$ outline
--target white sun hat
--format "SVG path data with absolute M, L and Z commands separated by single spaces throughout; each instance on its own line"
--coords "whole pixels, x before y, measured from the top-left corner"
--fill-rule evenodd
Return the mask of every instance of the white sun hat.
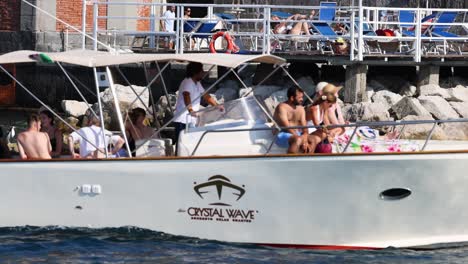
M 318 93 L 323 90 L 323 88 L 329 84 L 328 82 L 319 82 L 316 86 L 315 90 L 316 92 L 317 93 Z

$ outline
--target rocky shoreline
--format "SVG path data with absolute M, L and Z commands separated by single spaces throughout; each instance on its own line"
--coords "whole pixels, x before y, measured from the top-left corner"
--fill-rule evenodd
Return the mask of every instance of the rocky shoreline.
M 442 87 L 432 84 L 417 87 L 404 80 L 397 77 L 390 78 L 385 76 L 368 81 L 367 88 L 367 102 L 349 104 L 339 100 L 345 119 L 351 122 L 411 120 L 440 120 L 468 118 L 468 81 L 459 77 L 452 77 L 441 82 Z M 255 87 L 253 94 L 262 101 L 271 114 L 279 103 L 286 100 L 286 90 L 296 83 L 283 76 L 281 80 L 268 85 L 262 85 Z M 220 103 L 237 99 L 250 92 L 253 81 L 253 75 L 247 75 L 245 82 L 249 88 L 243 88 L 238 81 L 231 79 L 220 83 L 212 95 Z M 468 140 L 468 124 L 460 123 L 437 124 L 433 134 L 433 139 L 448 140 Z M 135 102 L 134 107 L 141 107 L 145 109 L 149 104 L 149 92 L 143 93 L 142 101 L 138 100 L 129 87 L 118 85 L 116 88 L 122 112 L 129 110 L 131 102 Z M 156 116 L 160 124 L 167 122 L 172 116 L 172 112 L 168 102 L 173 106 L 175 105 L 176 95 L 171 93 L 169 97 L 163 96 L 155 103 Z M 87 107 L 85 103 L 74 101 L 62 101 L 62 108 L 73 124 L 77 124 L 79 117 L 85 114 Z M 106 122 L 113 129 L 118 130 L 118 125 L 114 108 L 112 96 L 107 88 L 102 94 Z M 432 129 L 433 124 L 409 125 L 403 129 L 402 138 L 407 139 L 424 139 Z M 315 82 L 310 76 L 304 76 L 297 79 L 297 83 L 311 98 L 315 91 Z M 137 92 L 141 93 L 145 87 L 137 86 L 132 86 Z M 97 111 L 98 107 L 95 103 L 92 108 Z M 389 128 L 379 128 L 384 133 Z M 148 116 L 153 116 L 151 107 L 149 107 L 150 112 Z

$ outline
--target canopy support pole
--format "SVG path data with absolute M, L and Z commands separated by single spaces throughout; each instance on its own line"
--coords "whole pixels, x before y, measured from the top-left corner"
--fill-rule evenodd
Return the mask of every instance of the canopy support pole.
M 77 77 L 72 74 L 73 73 L 68 72 L 69 76 L 77 83 L 83 87 L 87 92 L 94 96 L 97 96 L 94 91 L 93 91 L 79 80 Z
M 171 61 L 168 61 L 166 64 L 158 74 L 148 83 L 143 91 L 140 92 L 139 96 L 141 96 L 146 90 L 146 89 L 150 89 L 149 88 L 157 79 L 158 78 L 161 76 L 163 71 L 170 65 Z M 137 98 L 130 104 L 134 104 L 138 99 Z
M 149 89 L 149 94 L 151 102 L 151 106 L 153 111 L 152 116 L 153 114 L 153 119 L 158 129 L 161 126 L 158 119 L 157 118 L 156 104 L 155 104 L 153 95 L 151 87 Z M 148 73 L 147 71 L 146 62 L 141 63 L 143 64 L 144 71 L 146 83 L 150 82 L 149 81 Z
M 172 114 L 173 115 L 174 115 L 174 111 L 171 104 L 170 99 L 170 98 L 165 81 L 161 74 L 161 81 L 165 95 L 166 99 L 167 99 L 170 110 Z M 156 65 L 159 73 L 161 70 L 159 65 L 156 61 Z
M 261 85 L 272 76 L 282 67 L 284 66 L 282 65 L 280 65 L 276 68 L 269 74 L 260 82 L 255 86 L 259 86 Z M 246 97 L 252 93 L 254 89 L 254 87 L 252 87 L 251 91 L 247 92 L 244 96 L 241 97 Z
M 93 67 L 93 69 L 95 80 L 96 89 L 98 102 L 100 116 L 100 120 L 103 140 L 104 146 L 105 144 L 105 135 L 104 131 L 105 127 L 104 123 L 103 110 L 101 101 L 99 88 L 99 84 L 96 67 Z M 105 146 L 104 149 L 105 155 L 107 159 L 109 156 L 107 146 Z M 99 150 L 100 149 L 96 147 L 96 149 L 97 149 Z
M 293 81 L 296 86 L 302 89 L 298 83 L 297 82 L 284 67 L 281 66 L 282 69 L 291 80 Z M 308 95 L 304 91 L 304 94 L 308 100 L 312 103 L 313 103 L 313 99 Z
M 119 66 L 115 66 L 115 67 L 121 76 L 130 88 L 135 95 L 136 95 L 138 100 L 142 103 L 144 107 L 147 112 L 150 112 L 150 110 L 141 97 L 142 96 L 139 96 L 137 92 L 124 74 L 121 70 Z M 129 109 L 132 109 L 133 105 L 134 105 L 135 101 L 129 105 Z M 111 78 L 112 77 L 109 77 L 109 81 Z
M 78 88 L 71 78 L 68 74 L 68 73 L 61 64 L 62 63 L 57 62 L 57 64 L 64 73 L 74 88 L 86 104 L 87 104 L 88 108 L 92 113 L 95 117 L 99 117 L 97 115 L 83 95 L 79 90 Z
M 115 89 L 115 87 L 113 79 L 112 74 L 109 67 L 106 67 L 106 71 L 108 76 L 109 83 L 111 92 L 113 96 L 114 102 L 115 107 L 118 120 L 122 135 L 123 135 L 129 157 L 132 157 L 132 155 L 127 137 L 123 120 L 121 112 L 121 110 Z M 119 71 L 120 73 L 120 68 Z M 124 76 L 123 77 L 126 79 Z

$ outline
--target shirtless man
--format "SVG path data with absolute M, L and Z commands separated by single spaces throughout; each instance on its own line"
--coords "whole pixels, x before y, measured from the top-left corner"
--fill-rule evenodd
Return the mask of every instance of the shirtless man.
M 17 139 L 19 152 L 21 159 L 51 159 L 51 154 L 52 149 L 49 137 L 46 132 L 40 132 L 41 124 L 40 117 L 35 114 L 31 114 L 28 119 L 28 128 L 26 131 L 19 134 Z
M 293 87 L 288 89 L 287 93 L 288 101 L 279 104 L 275 109 L 274 118 L 280 127 L 301 126 L 306 126 L 305 110 L 303 106 L 302 106 L 304 94 L 303 90 L 297 87 Z M 308 153 L 312 151 L 311 147 L 313 144 L 312 139 L 309 135 L 308 128 L 301 129 L 286 129 L 278 133 L 275 143 L 281 147 L 288 147 L 288 153 L 297 153 L 301 151 L 305 153 Z

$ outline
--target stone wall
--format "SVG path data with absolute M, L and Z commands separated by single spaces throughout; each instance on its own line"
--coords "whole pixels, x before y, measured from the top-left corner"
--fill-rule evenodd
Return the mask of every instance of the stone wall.
M 82 24 L 82 0 L 56 0 L 56 16 L 61 19 L 75 27 L 81 28 Z M 88 5 L 86 11 L 87 11 L 86 22 L 87 29 L 90 30 L 93 28 L 93 5 Z M 103 5 L 99 5 L 98 12 L 99 16 L 107 16 L 107 6 Z M 107 21 L 104 19 L 100 19 L 98 22 L 98 29 L 107 29 Z M 56 30 L 60 31 L 66 27 L 65 25 L 57 21 L 56 24 Z
M 18 31 L 20 28 L 20 20 L 21 0 L 1 0 L 0 3 L 0 31 Z

